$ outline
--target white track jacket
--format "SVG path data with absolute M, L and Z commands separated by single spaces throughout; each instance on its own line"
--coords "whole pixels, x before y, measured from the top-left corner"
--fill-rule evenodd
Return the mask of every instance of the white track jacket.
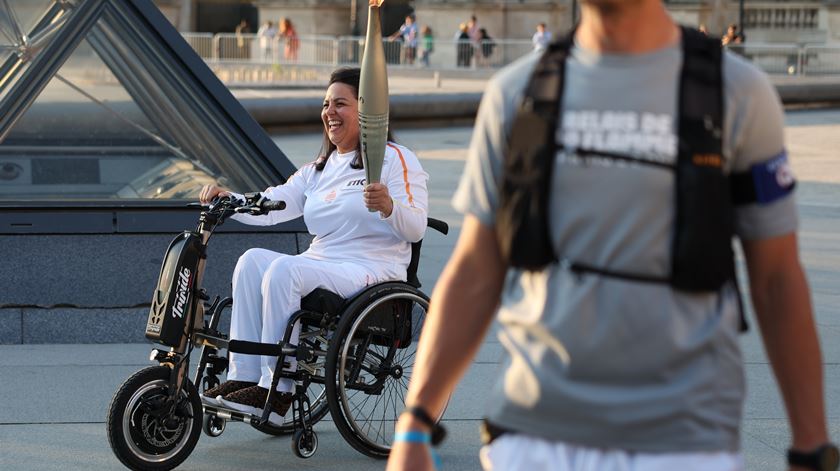
M 301 255 L 312 259 L 355 262 L 375 270 L 384 279 L 406 280 L 406 271 L 411 255 L 410 243 L 422 239 L 427 225 L 428 196 L 426 183 L 428 178 L 415 154 L 405 147 L 388 142 L 384 159 L 381 182 L 387 186 L 394 203 L 392 214 L 386 219 L 378 212 L 369 212 L 364 204 L 362 193 L 366 184 L 364 169 L 353 169 L 350 165 L 356 152 L 342 154 L 333 152 L 322 171 L 316 171 L 314 162 L 303 166 L 283 185 L 267 188 L 263 194 L 269 199 L 286 201 L 286 209 L 259 216 L 236 214 L 231 219 L 250 225 L 272 225 L 291 220 L 303 215 L 308 231 L 315 236 L 309 248 Z

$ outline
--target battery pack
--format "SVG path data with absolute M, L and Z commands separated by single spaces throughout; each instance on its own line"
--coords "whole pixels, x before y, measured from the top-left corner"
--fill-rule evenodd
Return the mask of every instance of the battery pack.
M 176 237 L 170 244 L 166 252 L 156 288 L 153 295 L 145 333 L 146 338 L 170 347 L 178 347 L 182 339 L 186 322 L 190 317 L 195 303 L 194 286 L 201 254 L 201 238 L 197 233 L 185 232 Z

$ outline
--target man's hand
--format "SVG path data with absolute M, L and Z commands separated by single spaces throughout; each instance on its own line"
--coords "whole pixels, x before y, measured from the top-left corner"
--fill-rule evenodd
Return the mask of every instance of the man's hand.
M 211 202 L 215 197 L 220 196 L 218 197 L 230 196 L 230 192 L 227 190 L 211 184 L 204 186 L 200 192 L 199 201 L 203 204 L 207 204 Z
M 386 469 L 386 471 L 434 471 L 434 466 L 429 445 L 425 444 L 400 442 L 393 443 Z M 396 432 L 420 431 L 424 432 L 428 432 L 428 426 L 420 422 L 410 414 L 403 413 L 400 417 L 396 427 Z
M 507 267 L 500 253 L 494 229 L 481 223 L 476 216 L 466 215 L 459 240 L 435 287 L 416 353 L 416 359 L 405 403 L 425 408 L 433 418 L 440 416 L 449 395 L 453 391 L 458 380 L 469 367 L 493 319 L 500 297 Z M 430 471 L 433 467 L 429 445 L 397 442 L 389 455 L 388 471 Z M 428 431 L 429 427 L 410 414 L 402 414 L 396 426 L 398 432 L 411 430 Z
M 390 216 L 393 210 L 393 201 L 386 186 L 380 183 L 372 183 L 365 187 L 363 195 L 365 204 L 367 208 L 381 212 L 384 217 L 386 218 Z
M 398 442 L 393 444 L 392 448 L 389 455 L 386 471 L 434 471 L 434 466 L 428 444 L 424 444 L 412 443 Z

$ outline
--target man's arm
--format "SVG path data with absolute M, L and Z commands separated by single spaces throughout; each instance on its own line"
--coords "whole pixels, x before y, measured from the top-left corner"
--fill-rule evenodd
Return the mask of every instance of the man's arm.
M 768 239 L 742 242 L 748 269 L 752 299 L 766 350 L 783 397 L 792 431 L 793 448 L 804 451 L 811 450 L 828 441 L 824 407 L 822 366 L 820 348 L 813 317 L 808 285 L 799 261 L 796 234 L 791 234 Z
M 435 288 L 418 347 L 417 358 L 406 399 L 406 405 L 423 407 L 433 415 L 443 407 L 450 393 L 469 366 L 482 341 L 495 313 L 506 271 L 493 229 L 480 223 L 476 217 L 467 215 L 456 247 Z M 424 445 L 395 443 L 388 464 L 388 470 L 430 469 L 429 451 Z M 429 431 L 427 427 L 408 414 L 403 414 L 397 425 L 397 432 L 412 430 Z

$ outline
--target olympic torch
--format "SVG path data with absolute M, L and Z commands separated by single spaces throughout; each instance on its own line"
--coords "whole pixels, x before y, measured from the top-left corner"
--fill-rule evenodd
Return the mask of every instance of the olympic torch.
M 359 92 L 360 143 L 367 184 L 380 182 L 388 131 L 389 111 L 389 101 L 387 71 L 381 30 L 380 13 L 380 8 L 384 0 L 370 0 L 366 40 L 361 65 Z

